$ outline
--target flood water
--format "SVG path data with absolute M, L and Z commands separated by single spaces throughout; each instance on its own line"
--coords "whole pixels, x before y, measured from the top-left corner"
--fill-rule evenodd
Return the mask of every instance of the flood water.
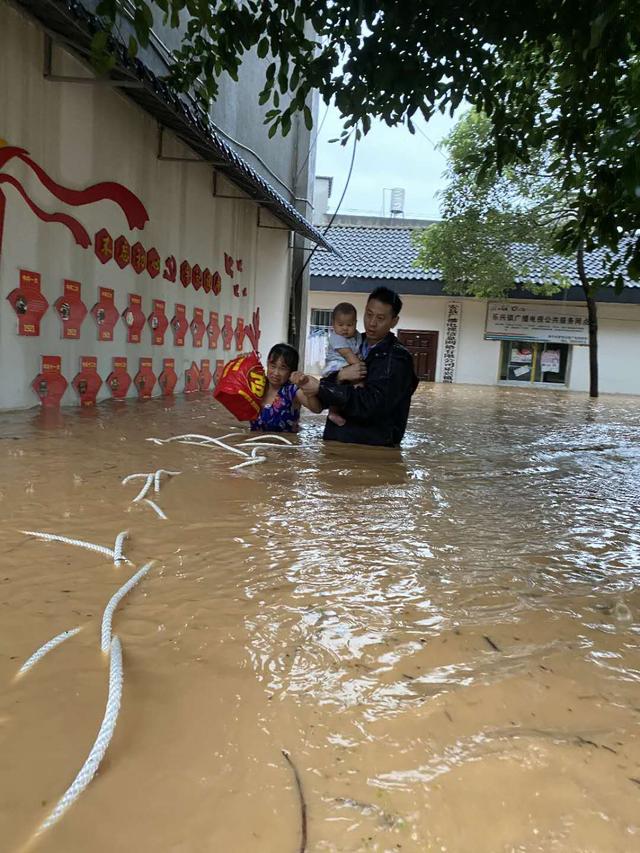
M 293 449 L 267 449 L 268 462 L 231 472 L 239 458 L 224 450 L 145 441 L 190 432 L 221 436 L 235 424 L 210 398 L 101 406 L 94 412 L 20 413 L 0 416 L 2 570 L 0 574 L 0 848 L 20 851 L 72 781 L 93 744 L 105 711 L 109 663 L 99 650 L 102 608 L 135 567 L 115 568 L 103 554 L 23 536 L 19 530 L 48 531 L 112 547 L 119 530 L 131 531 L 124 552 L 137 568 L 153 557 L 157 564 L 116 610 L 113 626 L 123 645 L 124 693 L 115 735 L 96 778 L 59 822 L 32 845 L 40 851 L 284 853 L 301 851 L 301 802 L 293 768 L 298 772 L 307 811 L 307 851 L 640 851 L 640 400 L 506 389 L 435 386 L 418 389 L 403 451 L 321 444 L 321 417 L 308 416 Z M 153 496 L 168 520 L 143 503 L 131 504 L 142 482 L 120 483 L 126 475 L 161 468 L 182 471 Z M 35 649 L 61 631 L 83 628 L 16 680 L 16 671 Z

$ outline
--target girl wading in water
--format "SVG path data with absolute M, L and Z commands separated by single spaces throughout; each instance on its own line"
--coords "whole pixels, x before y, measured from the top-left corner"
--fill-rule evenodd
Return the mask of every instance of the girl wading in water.
M 274 345 L 268 354 L 266 371 L 267 381 L 267 389 L 261 401 L 261 411 L 258 417 L 250 423 L 251 431 L 280 432 L 297 432 L 299 427 L 300 407 L 304 406 L 317 414 L 323 409 L 318 399 L 309 397 L 295 384 L 290 381 L 291 374 L 298 370 L 299 358 L 297 350 L 285 343 Z

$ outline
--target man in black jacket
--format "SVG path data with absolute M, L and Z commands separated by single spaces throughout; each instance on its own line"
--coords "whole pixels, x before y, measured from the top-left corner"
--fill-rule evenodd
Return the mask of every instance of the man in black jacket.
M 411 356 L 391 331 L 397 324 L 402 306 L 401 298 L 389 288 L 379 286 L 369 296 L 364 315 L 365 336 L 360 351 L 363 360 L 360 364 L 350 365 L 319 381 L 310 377 L 304 377 L 304 391 L 318 396 L 323 406 L 337 408 L 346 419 L 345 426 L 338 426 L 330 420 L 326 422 L 323 439 L 370 445 L 399 446 L 405 432 L 411 399 L 418 383 Z M 356 388 L 352 383 L 363 380 L 365 385 Z

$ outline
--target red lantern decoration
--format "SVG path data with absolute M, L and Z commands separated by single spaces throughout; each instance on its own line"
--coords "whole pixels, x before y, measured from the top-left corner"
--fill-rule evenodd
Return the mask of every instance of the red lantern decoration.
M 91 313 L 94 318 L 98 328 L 98 341 L 113 341 L 113 331 L 119 315 L 114 303 L 114 289 L 103 287 L 98 288 L 99 301 L 91 308 Z
M 163 369 L 158 379 L 163 397 L 164 396 L 172 396 L 177 382 L 177 376 L 175 370 L 175 359 L 171 358 L 167 358 L 163 360 Z
M 203 340 L 206 329 L 203 317 L 203 308 L 194 308 L 194 315 L 190 327 L 192 335 L 192 339 L 194 348 L 198 348 L 202 347 Z
M 62 321 L 62 337 L 66 339 L 79 339 L 80 335 L 80 328 L 87 313 L 87 308 L 81 300 L 81 286 L 79 282 L 65 280 L 63 286 L 63 295 L 56 300 L 54 306 Z
M 25 336 L 40 336 L 40 321 L 50 304 L 41 292 L 41 277 L 39 273 L 24 270 L 20 270 L 19 287 L 10 292 L 7 297 L 18 317 L 18 335 Z
M 260 402 L 265 393 L 267 380 L 263 367 L 255 353 L 239 356 L 226 364 L 223 369 L 221 377 L 214 392 L 214 397 L 223 405 L 240 421 L 251 420 L 257 417 L 261 408 Z
M 184 393 L 192 393 L 199 390 L 199 371 L 195 362 L 192 362 L 191 367 L 185 371 L 185 378 Z
M 141 331 L 144 326 L 146 319 L 141 307 L 142 303 L 142 297 L 138 294 L 129 294 L 129 304 L 122 315 L 124 321 L 127 328 L 127 339 L 129 343 L 140 343 L 141 339 Z
M 134 383 L 137 389 L 140 400 L 151 398 L 153 389 L 156 383 L 156 377 L 153 372 L 152 367 L 152 359 L 143 357 L 139 361 L 139 370 L 134 379 Z
M 127 357 L 114 357 L 112 361 L 113 368 L 106 380 L 114 399 L 119 400 L 125 399 L 131 383 L 131 379 L 127 372 Z
M 40 399 L 43 407 L 50 408 L 58 407 L 68 385 L 67 381 L 61 373 L 61 357 L 57 356 L 42 356 L 41 367 L 41 371 L 32 383 L 32 387 Z
M 96 402 L 96 398 L 102 384 L 102 380 L 97 372 L 97 357 L 93 356 L 85 356 L 80 358 L 80 372 L 76 375 L 72 381 L 73 386 L 80 398 L 80 405 L 86 408 L 95 406 Z
M 210 363 L 209 359 L 202 359 L 200 366 L 199 383 L 200 391 L 204 392 L 208 391 L 212 381 L 212 376 L 210 368 Z

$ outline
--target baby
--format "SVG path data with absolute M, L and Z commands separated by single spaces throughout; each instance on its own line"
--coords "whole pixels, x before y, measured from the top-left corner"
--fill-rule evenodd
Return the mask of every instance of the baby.
M 357 310 L 352 304 L 344 302 L 338 304 L 332 311 L 332 328 L 329 335 L 325 363 L 322 373 L 323 376 L 327 376 L 348 365 L 355 364 L 361 361 L 359 353 L 362 337 L 356 329 L 357 319 Z M 339 426 L 343 426 L 346 422 L 345 418 L 336 410 L 331 408 L 327 417 Z M 303 376 L 299 380 L 304 384 Z M 307 394 L 310 400 L 312 395 Z

